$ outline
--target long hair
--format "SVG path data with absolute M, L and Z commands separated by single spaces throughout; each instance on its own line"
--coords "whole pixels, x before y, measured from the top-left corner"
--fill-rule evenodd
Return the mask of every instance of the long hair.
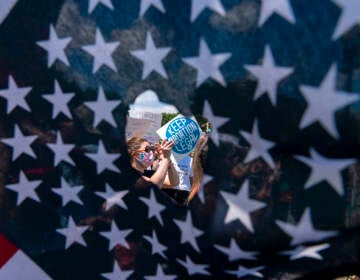
M 131 159 L 132 159 L 134 152 L 135 152 L 140 149 L 142 143 L 144 142 L 148 142 L 148 140 L 144 138 L 137 137 L 133 137 L 129 139 L 128 139 L 126 143 L 127 149 L 127 151 Z
M 194 149 L 193 162 L 192 166 L 193 176 L 192 184 L 190 193 L 189 193 L 186 204 L 189 204 L 199 190 L 202 182 L 203 176 L 204 173 L 203 168 L 205 164 L 206 155 L 206 151 L 205 149 L 208 139 L 208 135 L 200 137 L 200 138 Z

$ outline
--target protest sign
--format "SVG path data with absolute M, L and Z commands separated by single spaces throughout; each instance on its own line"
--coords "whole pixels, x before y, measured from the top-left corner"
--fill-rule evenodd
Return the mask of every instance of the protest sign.
M 150 142 L 154 143 L 158 142 L 160 138 L 159 137 L 156 132 L 156 130 L 157 130 L 161 127 L 162 115 L 161 113 L 156 113 L 144 111 L 130 110 L 129 113 L 130 113 L 130 117 L 140 119 L 146 119 L 150 121 L 149 125 L 144 133 L 142 137 L 146 138 Z
M 158 130 L 157 132 L 161 139 L 166 139 L 174 141 L 175 145 L 172 150 L 172 153 L 176 161 L 180 160 L 190 153 L 194 148 L 202 132 L 200 127 L 194 117 L 190 118 L 182 115 L 178 115 L 171 120 Z
M 126 139 L 128 139 L 132 137 L 141 137 L 139 138 L 145 137 L 145 134 L 151 123 L 151 120 L 147 119 L 141 119 L 129 117 L 127 117 L 127 122 L 125 134 L 126 134 Z

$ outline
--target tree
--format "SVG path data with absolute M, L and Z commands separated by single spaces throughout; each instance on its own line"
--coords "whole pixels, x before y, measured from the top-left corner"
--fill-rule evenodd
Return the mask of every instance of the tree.
M 162 121 L 161 126 L 165 125 L 168 122 L 179 114 L 180 113 L 162 113 Z

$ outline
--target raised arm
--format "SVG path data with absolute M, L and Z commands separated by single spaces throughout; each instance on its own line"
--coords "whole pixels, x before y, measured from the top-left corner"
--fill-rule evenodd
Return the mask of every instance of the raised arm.
M 157 169 L 153 175 L 149 178 L 143 177 L 145 180 L 150 181 L 154 184 L 158 185 L 159 187 L 168 186 L 175 186 L 179 184 L 179 179 L 178 174 L 176 170 L 171 162 L 170 156 L 171 154 L 171 150 L 174 145 L 173 141 L 167 141 L 166 139 L 158 146 L 158 150 L 160 163 Z

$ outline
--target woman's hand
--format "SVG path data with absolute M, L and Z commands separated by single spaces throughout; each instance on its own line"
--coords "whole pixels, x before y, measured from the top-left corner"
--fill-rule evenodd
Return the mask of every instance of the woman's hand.
M 166 159 L 164 158 L 170 159 L 171 154 L 171 150 L 174 146 L 175 145 L 173 141 L 171 140 L 164 139 L 160 145 L 158 146 L 159 148 L 159 159 Z

